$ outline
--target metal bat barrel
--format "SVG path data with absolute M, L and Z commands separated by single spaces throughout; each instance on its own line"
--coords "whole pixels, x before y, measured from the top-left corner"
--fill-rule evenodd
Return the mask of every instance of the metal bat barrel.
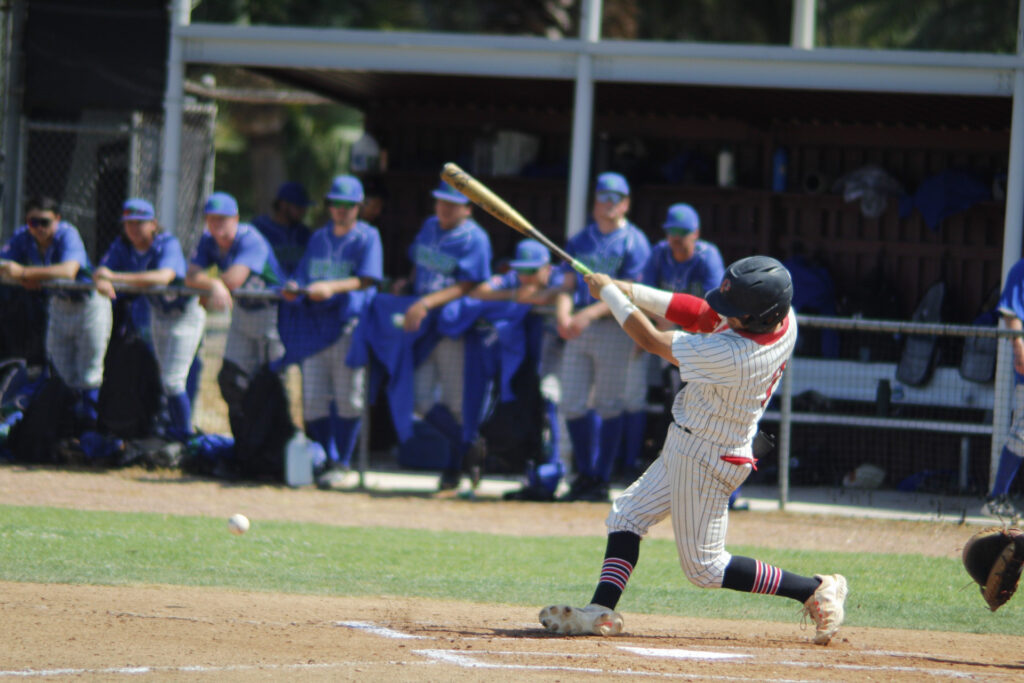
M 522 234 L 543 244 L 558 256 L 568 262 L 578 272 L 588 275 L 592 272 L 587 266 L 575 259 L 532 225 L 531 223 L 485 185 L 454 163 L 450 162 L 443 166 L 441 177 L 477 205 L 499 220 Z

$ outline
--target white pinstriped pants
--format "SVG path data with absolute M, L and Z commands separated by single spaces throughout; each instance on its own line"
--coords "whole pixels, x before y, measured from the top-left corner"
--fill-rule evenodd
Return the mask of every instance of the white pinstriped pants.
M 688 433 L 674 423 L 670 427 L 661 453 L 648 470 L 614 501 L 606 523 L 609 532 L 628 531 L 644 537 L 651 526 L 671 515 L 680 565 L 688 579 L 697 586 L 707 588 L 721 588 L 725 570 L 732 556 L 725 550 L 728 515 L 728 501 L 732 492 L 743 483 L 753 468 L 748 464 L 739 465 L 720 460 L 722 454 L 750 457 L 750 450 L 724 449 Z

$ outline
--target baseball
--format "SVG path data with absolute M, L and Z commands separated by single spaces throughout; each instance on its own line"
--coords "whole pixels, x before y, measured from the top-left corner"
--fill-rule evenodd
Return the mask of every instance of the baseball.
M 235 514 L 228 519 L 228 528 L 231 533 L 238 535 L 245 533 L 249 529 L 250 525 L 248 518 L 241 514 Z

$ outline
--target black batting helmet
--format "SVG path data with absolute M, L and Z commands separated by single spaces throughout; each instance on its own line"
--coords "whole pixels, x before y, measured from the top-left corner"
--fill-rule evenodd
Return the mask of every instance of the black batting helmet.
M 707 293 L 706 300 L 713 309 L 722 316 L 740 318 L 745 329 L 756 333 L 769 332 L 785 318 L 789 311 L 793 294 L 793 286 L 790 272 L 775 258 L 757 255 L 741 259 L 727 266 L 722 282 L 718 288 Z

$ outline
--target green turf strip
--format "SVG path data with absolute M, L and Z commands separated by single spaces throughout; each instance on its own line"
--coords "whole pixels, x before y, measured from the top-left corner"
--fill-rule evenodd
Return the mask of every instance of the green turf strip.
M 229 535 L 225 519 L 146 514 L 131 514 L 34 507 L 0 506 L 0 580 L 104 584 L 158 583 L 331 595 L 397 595 L 524 605 L 524 620 L 547 603 L 586 604 L 599 571 L 605 543 L 599 538 L 537 538 L 385 528 L 354 528 L 255 519 L 251 531 L 243 536 Z M 1024 595 L 1019 595 L 996 613 L 990 613 L 958 560 L 908 555 L 799 551 L 735 545 L 730 552 L 751 556 L 801 574 L 842 572 L 848 579 L 847 625 L 1024 635 Z M 689 584 L 678 567 L 674 542 L 649 539 L 643 543 L 639 563 L 620 606 L 623 611 L 699 617 L 799 622 L 799 604 L 789 599 L 698 588 Z

